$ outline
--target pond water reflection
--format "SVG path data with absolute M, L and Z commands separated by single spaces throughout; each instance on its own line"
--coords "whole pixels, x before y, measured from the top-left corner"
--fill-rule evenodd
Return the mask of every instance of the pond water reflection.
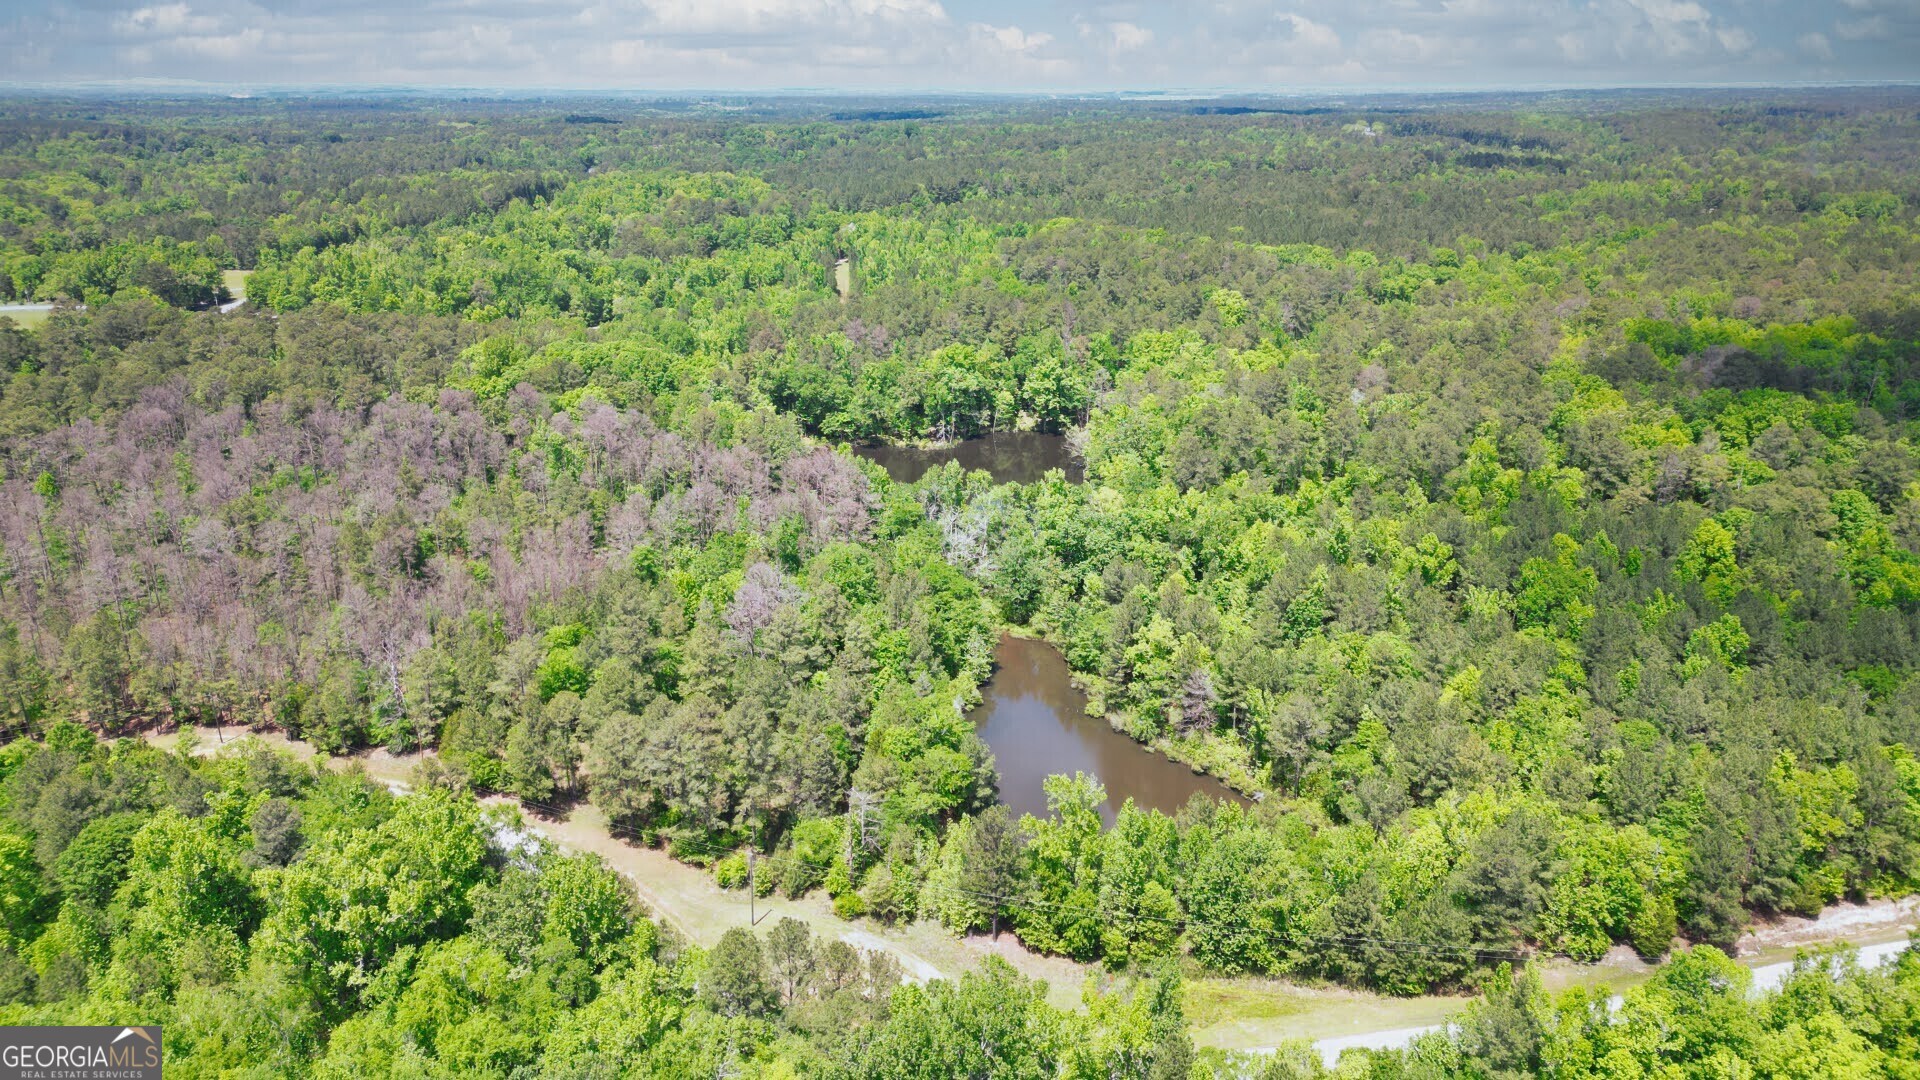
M 1042 785 L 1047 775 L 1083 772 L 1096 776 L 1106 788 L 1107 800 L 1099 812 L 1109 826 L 1128 796 L 1139 806 L 1174 814 L 1196 793 L 1246 801 L 1218 780 L 1192 771 L 1112 729 L 1105 720 L 1086 715 L 1086 696 L 1071 683 L 1068 666 L 1058 650 L 1046 642 L 1003 635 L 996 649 L 996 671 L 983 690 L 983 703 L 971 714 L 980 735 L 994 753 L 999 774 L 999 800 L 1015 812 L 1045 816 L 1047 809 Z
M 1080 461 L 1071 453 L 1064 435 L 1035 432 L 993 432 L 983 436 L 932 449 L 885 444 L 853 447 L 854 454 L 880 464 L 897 484 L 917 482 L 929 469 L 956 460 L 967 470 L 987 470 L 997 483 L 1032 483 L 1041 480 L 1048 469 L 1063 469 L 1069 482 L 1080 483 L 1084 472 Z

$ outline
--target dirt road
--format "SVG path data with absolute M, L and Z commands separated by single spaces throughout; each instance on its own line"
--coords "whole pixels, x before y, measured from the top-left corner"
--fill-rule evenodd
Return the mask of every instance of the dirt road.
M 593 853 L 630 881 L 658 918 L 698 944 L 711 946 L 726 930 L 759 918 L 762 929 L 788 916 L 806 922 L 817 935 L 891 953 L 912 978 L 952 977 L 977 967 L 989 955 L 999 955 L 1026 976 L 1044 981 L 1055 1007 L 1078 1010 L 1087 981 L 1107 979 L 1099 967 L 1032 953 L 1009 933 L 993 941 L 982 935 L 958 938 L 929 921 L 894 926 L 841 919 L 821 893 L 793 900 L 773 896 L 750 903 L 744 890 L 721 890 L 708 872 L 614 835 L 599 808 L 583 803 L 560 817 L 532 813 L 507 796 L 487 796 L 484 803 L 519 808 L 525 827 L 567 850 Z M 1385 997 L 1336 987 L 1313 987 L 1278 980 L 1197 978 L 1188 981 L 1187 1010 L 1199 1045 L 1255 1051 L 1292 1038 L 1308 1038 L 1333 1056 L 1346 1047 L 1399 1045 L 1442 1024 L 1470 1000 L 1460 996 Z M 1776 978 L 1790 962 L 1794 946 L 1841 939 L 1882 947 L 1920 920 L 1920 897 L 1902 901 L 1835 907 L 1816 919 L 1781 920 L 1741 939 L 1742 960 L 1756 969 L 1756 978 Z M 1541 965 L 1549 988 L 1595 984 L 1621 991 L 1648 977 L 1653 969 L 1622 948 L 1595 965 L 1553 960 Z M 363 769 L 373 779 L 404 788 L 421 757 L 373 750 L 327 760 L 330 767 Z M 245 735 L 242 728 L 203 730 L 196 753 L 213 755 Z M 316 756 L 312 746 L 272 732 L 250 736 L 305 760 Z M 170 749 L 177 736 L 148 735 L 149 741 Z
M 532 812 L 510 797 L 497 795 L 481 798 L 484 805 L 512 807 L 520 812 L 525 828 L 567 850 L 594 854 L 631 881 L 655 916 L 689 939 L 710 948 L 728 928 L 748 926 L 755 915 L 763 929 L 787 917 L 806 922 L 818 936 L 841 939 L 862 949 L 886 951 L 899 961 L 905 974 L 917 980 L 954 976 L 977 967 L 987 955 L 1000 955 L 1026 976 L 1043 980 L 1049 986 L 1049 999 L 1060 1008 L 1078 1008 L 1082 985 L 1095 968 L 1027 951 L 1009 934 L 995 942 L 981 934 L 960 939 L 929 923 L 890 926 L 840 919 L 821 893 L 793 900 L 775 896 L 750 901 L 745 890 L 721 890 L 706 870 L 677 861 L 659 849 L 642 846 L 615 836 L 603 812 L 590 804 L 580 804 L 561 817 Z M 373 779 L 404 790 L 423 754 L 396 755 L 378 749 L 326 760 L 335 768 L 360 767 Z M 305 760 L 316 756 L 312 746 L 274 731 L 249 735 L 241 728 L 201 731 L 195 754 L 212 756 L 248 736 Z M 148 741 L 169 750 L 177 744 L 178 735 L 147 735 Z

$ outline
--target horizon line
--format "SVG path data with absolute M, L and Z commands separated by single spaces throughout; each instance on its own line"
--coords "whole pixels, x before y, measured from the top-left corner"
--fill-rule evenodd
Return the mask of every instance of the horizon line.
M 1436 84 L 1398 83 L 1357 86 L 1326 85 L 1280 86 L 1031 87 L 1027 88 L 806 86 L 730 87 L 635 87 L 544 85 L 507 86 L 459 83 L 300 83 L 216 82 L 156 77 L 134 77 L 123 79 L 83 79 L 52 81 L 0 81 L 0 96 L 121 92 L 150 96 L 177 94 L 220 96 L 238 100 L 267 96 L 442 95 L 486 95 L 507 98 L 552 95 L 657 99 L 696 96 L 721 96 L 741 98 L 842 97 L 894 98 L 935 97 L 1004 99 L 1119 98 L 1191 99 L 1231 97 L 1269 98 L 1356 97 L 1414 94 L 1432 96 L 1502 93 L 1535 94 L 1559 93 L 1860 90 L 1920 88 L 1920 79 L 1880 80 L 1819 80 L 1776 82 L 1647 82 Z

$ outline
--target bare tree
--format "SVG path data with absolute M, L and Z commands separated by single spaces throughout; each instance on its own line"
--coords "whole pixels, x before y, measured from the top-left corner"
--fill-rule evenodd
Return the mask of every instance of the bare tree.
M 787 581 L 782 573 L 769 563 L 759 562 L 749 567 L 725 614 L 725 619 L 735 638 L 754 656 L 759 656 L 757 639 L 760 632 L 773 624 L 783 609 L 799 600 L 801 594 L 798 587 Z

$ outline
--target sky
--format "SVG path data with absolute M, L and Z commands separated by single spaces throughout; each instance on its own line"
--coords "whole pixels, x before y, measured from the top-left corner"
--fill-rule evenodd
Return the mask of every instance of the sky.
M 55 84 L 134 80 L 180 80 L 262 89 L 289 84 L 649 90 L 813 88 L 863 91 L 1195 89 L 1268 90 L 1766 84 L 1920 80 L 1920 0 L 1115 0 L 258 0 L 0 0 L 0 82 Z

